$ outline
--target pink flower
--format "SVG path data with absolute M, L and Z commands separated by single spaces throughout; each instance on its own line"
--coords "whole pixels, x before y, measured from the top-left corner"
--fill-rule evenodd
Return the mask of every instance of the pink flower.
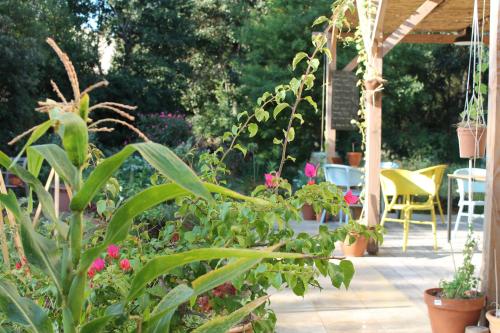
M 22 268 L 22 263 L 20 262 L 16 262 L 15 267 L 18 271 L 19 270 Z
M 163 112 L 160 113 L 160 118 L 165 118 L 165 113 Z
M 95 275 L 96 274 L 96 270 L 95 269 L 91 267 L 88 271 L 87 273 L 88 277 L 88 278 L 92 279 Z
M 98 258 L 94 260 L 91 266 L 91 269 L 93 269 L 98 272 L 102 271 L 105 267 L 105 263 L 104 259 L 100 258 Z
M 306 163 L 304 171 L 306 176 L 306 177 L 311 178 L 316 177 L 317 173 L 317 168 L 314 164 L 310 163 Z
M 344 195 L 344 199 L 345 201 L 348 205 L 352 205 L 357 203 L 359 199 L 359 197 L 353 194 L 351 190 L 350 190 Z
M 129 260 L 127 259 L 122 259 L 119 264 L 121 269 L 124 271 L 126 271 L 130 270 L 131 266 Z
M 265 185 L 269 188 L 273 188 L 277 186 L 276 176 L 270 173 L 267 173 L 263 176 L 265 176 Z
M 108 246 L 107 251 L 108 254 L 111 258 L 118 259 L 120 255 L 119 253 L 120 247 L 114 244 L 112 244 Z

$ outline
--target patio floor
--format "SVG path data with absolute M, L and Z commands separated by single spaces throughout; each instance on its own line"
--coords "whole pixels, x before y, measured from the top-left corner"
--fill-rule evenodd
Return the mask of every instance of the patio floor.
M 397 223 L 386 223 L 387 234 L 378 255 L 352 258 L 356 272 L 349 290 L 333 288 L 327 279 L 321 279 L 323 290 L 311 290 L 304 298 L 295 296 L 292 292 L 287 290 L 276 293 L 271 298 L 272 306 L 276 312 L 278 320 L 277 332 L 296 333 L 356 332 L 371 333 L 430 333 L 431 331 L 423 298 L 423 293 L 425 289 L 437 286 L 438 282 L 443 279 L 448 279 L 453 275 L 454 267 L 451 248 L 446 239 L 446 224 L 441 224 L 438 218 L 438 251 L 433 251 L 431 226 L 419 225 L 411 225 L 407 253 L 402 253 L 402 225 Z M 466 236 L 466 223 L 464 218 L 460 230 L 452 242 L 456 262 L 459 266 L 462 259 L 461 252 Z M 479 240 L 479 249 L 473 258 L 479 275 L 482 241 L 482 219 L 475 219 L 476 236 Z M 308 221 L 296 225 L 297 230 L 316 233 L 318 223 Z M 328 227 L 335 228 L 339 224 L 330 222 Z

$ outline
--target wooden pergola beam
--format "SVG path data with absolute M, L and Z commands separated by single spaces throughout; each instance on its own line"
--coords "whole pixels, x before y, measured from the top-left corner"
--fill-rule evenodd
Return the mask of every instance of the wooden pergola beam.
M 500 71 L 500 26 L 499 22 L 500 14 L 500 0 L 491 0 L 490 5 L 490 31 L 489 54 L 488 114 L 487 137 L 487 147 L 485 210 L 483 256 L 482 269 L 482 287 L 489 301 L 498 303 L 495 293 L 495 268 L 500 268 L 500 247 L 495 246 L 500 238 L 500 83 L 499 79 Z M 495 267 L 495 250 L 497 263 Z
M 445 0 L 428 0 L 425 2 L 392 33 L 384 40 L 382 48 L 383 48 L 383 52 L 382 57 L 384 56 L 406 37 L 421 22 L 440 4 Z M 343 71 L 351 71 L 357 67 L 358 57 L 356 56 L 344 67 Z M 383 21 L 380 24 L 381 27 L 383 24 Z M 381 5 L 383 5 L 383 1 Z M 380 29 L 380 27 L 376 28 Z
M 326 86 L 325 93 L 326 97 L 325 102 L 325 125 L 324 132 L 326 151 L 327 163 L 331 163 L 336 151 L 336 130 L 332 128 L 333 121 L 336 121 L 332 118 L 333 98 L 333 74 L 336 69 L 337 57 L 337 38 L 335 29 L 328 31 L 328 47 L 332 56 L 331 60 L 328 64 L 326 72 Z

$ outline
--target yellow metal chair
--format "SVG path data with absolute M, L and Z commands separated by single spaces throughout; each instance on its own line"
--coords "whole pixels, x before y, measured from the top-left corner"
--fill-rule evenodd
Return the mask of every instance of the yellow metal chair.
M 434 203 L 436 191 L 436 187 L 433 180 L 419 173 L 400 169 L 387 169 L 381 171 L 381 184 L 385 206 L 381 222 L 382 227 L 385 222 L 395 222 L 402 223 L 404 228 L 403 251 L 406 251 L 407 246 L 410 223 L 419 224 L 427 224 L 431 225 L 434 239 L 434 249 L 437 250 L 436 222 L 435 205 Z M 431 211 L 431 221 L 419 221 L 411 219 L 414 211 Z M 402 218 L 389 218 L 388 213 L 392 210 L 400 210 Z M 425 201 L 419 202 L 412 200 L 413 195 L 426 198 Z M 398 198 L 402 198 L 401 204 L 397 202 Z
M 414 171 L 421 174 L 433 180 L 435 184 L 436 188 L 436 192 L 435 197 L 434 204 L 437 205 L 442 223 L 445 223 L 445 219 L 439 195 L 439 190 L 440 190 L 445 171 L 449 165 L 443 164 L 438 165 Z

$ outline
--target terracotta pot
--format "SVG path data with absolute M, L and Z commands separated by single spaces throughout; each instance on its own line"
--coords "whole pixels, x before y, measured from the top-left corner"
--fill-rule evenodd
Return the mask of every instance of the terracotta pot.
M 244 324 L 242 324 L 232 328 L 228 331 L 226 333 L 254 333 L 251 322 L 248 323 Z
M 14 187 L 19 187 L 23 186 L 24 183 L 23 182 L 18 176 L 11 174 L 9 174 L 8 177 L 8 184 Z
M 70 210 L 69 205 L 70 207 L 70 199 L 67 191 L 65 187 L 61 186 L 59 190 L 59 211 L 62 212 L 69 212 Z M 51 191 L 51 193 L 54 197 L 54 187 L 52 185 Z
M 480 158 L 484 157 L 485 153 L 487 132 L 485 127 L 458 127 L 457 132 L 459 144 L 459 150 L 461 158 L 474 158 L 472 157 Z
M 343 161 L 341 157 L 339 156 L 335 156 L 330 158 L 330 162 L 333 164 L 343 164 Z
M 442 288 L 434 288 L 424 291 L 424 300 L 427 305 L 432 331 L 434 333 L 463 333 L 466 327 L 476 325 L 479 319 L 481 311 L 485 304 L 485 297 L 483 296 L 471 299 L 454 299 L 438 298 L 436 295 L 441 292 Z
M 306 204 L 305 203 L 302 207 L 302 212 L 304 221 L 305 220 L 314 220 L 316 219 L 316 215 L 313 209 L 312 205 Z
M 357 220 L 359 220 L 362 212 L 362 206 L 350 206 L 351 215 L 352 219 Z
M 346 239 L 342 244 L 342 250 L 344 255 L 350 257 L 359 257 L 363 256 L 367 248 L 368 243 L 368 239 L 363 236 L 355 235 L 356 241 L 353 243 L 349 245 L 349 240 L 347 236 Z
M 347 155 L 347 159 L 350 166 L 355 167 L 359 167 L 361 163 L 362 159 L 362 153 L 360 152 L 348 152 Z
M 492 309 L 494 310 L 491 310 L 486 313 L 486 317 L 489 323 L 490 332 L 493 333 L 500 333 L 500 317 L 496 317 L 495 315 L 496 309 Z

